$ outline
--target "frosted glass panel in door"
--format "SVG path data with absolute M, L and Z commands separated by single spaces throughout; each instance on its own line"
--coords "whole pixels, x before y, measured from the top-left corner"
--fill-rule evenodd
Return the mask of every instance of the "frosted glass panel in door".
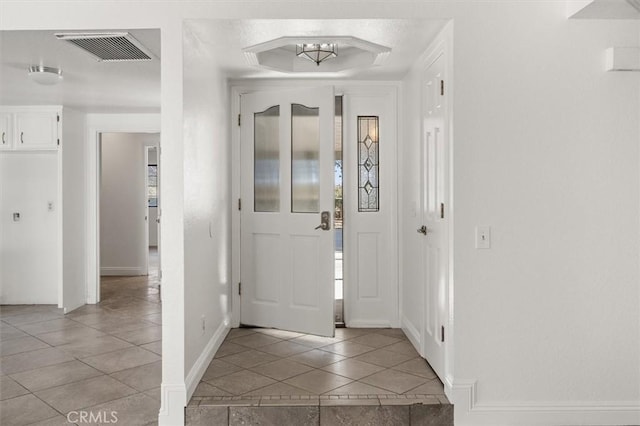
M 280 106 L 273 106 L 264 111 L 254 114 L 254 212 L 280 212 L 280 171 L 279 126 Z
M 292 213 L 319 213 L 320 184 L 319 177 L 319 155 L 320 143 L 319 108 L 311 108 L 298 104 L 292 104 L 291 118 L 292 136 L 291 140 L 292 148 L 291 182 L 292 188 Z

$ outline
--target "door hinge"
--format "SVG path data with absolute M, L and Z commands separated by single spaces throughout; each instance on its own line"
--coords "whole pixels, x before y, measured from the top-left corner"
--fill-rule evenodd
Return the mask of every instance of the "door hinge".
M 441 326 L 441 342 L 444 342 L 445 340 L 445 330 L 444 326 Z
M 239 197 L 238 202 L 238 210 L 241 211 L 241 207 L 242 207 L 241 203 L 241 199 Z
M 241 126 L 241 114 L 238 114 L 238 126 Z
M 57 116 L 57 122 L 60 122 L 60 117 L 58 113 Z
M 444 203 L 440 203 L 440 218 L 444 218 Z
M 440 83 L 440 92 L 441 96 L 444 96 L 445 85 L 444 80 L 441 80 Z
M 241 295 L 242 293 L 241 286 L 241 282 L 239 282 L 238 285 L 238 294 Z
M 60 140 L 58 137 L 57 142 L 58 147 L 60 144 Z

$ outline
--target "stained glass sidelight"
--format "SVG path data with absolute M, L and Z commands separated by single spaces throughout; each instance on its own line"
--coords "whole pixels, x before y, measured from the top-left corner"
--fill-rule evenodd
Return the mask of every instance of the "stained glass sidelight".
M 279 126 L 280 106 L 273 106 L 262 112 L 254 114 L 254 212 L 280 212 L 280 171 Z
M 358 116 L 358 212 L 375 212 L 379 211 L 379 142 L 378 138 L 379 132 L 379 121 L 377 116 Z

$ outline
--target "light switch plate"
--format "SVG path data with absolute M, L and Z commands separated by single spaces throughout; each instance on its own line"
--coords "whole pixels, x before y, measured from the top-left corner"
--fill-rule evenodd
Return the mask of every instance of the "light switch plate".
M 491 249 L 491 228 L 488 226 L 477 226 L 475 234 L 475 245 L 476 249 Z

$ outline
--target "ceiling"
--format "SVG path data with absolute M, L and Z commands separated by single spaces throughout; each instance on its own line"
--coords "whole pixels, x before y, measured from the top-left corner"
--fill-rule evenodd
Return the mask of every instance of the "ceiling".
M 193 20 L 185 22 L 185 42 L 198 44 L 198 51 L 205 49 L 215 58 L 216 64 L 233 79 L 278 78 L 330 78 L 370 80 L 397 80 L 402 78 L 447 22 L 440 20 L 355 19 L 306 20 Z M 160 108 L 160 30 L 142 30 L 112 29 L 130 33 L 157 57 L 150 62 L 100 62 L 87 53 L 67 42 L 56 39 L 54 35 L 57 31 L 0 31 L 0 105 L 33 105 L 58 104 L 88 112 L 158 112 Z M 292 61 L 306 61 L 295 57 L 295 46 L 281 46 L 280 55 L 293 71 L 276 70 L 252 64 L 243 49 L 283 37 L 298 38 L 324 37 L 355 38 L 390 49 L 390 53 L 373 65 L 347 59 L 351 48 L 339 49 L 340 61 L 353 64 L 347 67 L 339 66 L 329 71 L 324 67 L 329 61 L 317 67 L 312 63 L 291 67 Z M 42 86 L 30 80 L 26 71 L 30 65 L 41 65 L 63 69 L 64 81 L 56 86 Z
M 233 79 L 258 78 L 339 78 L 371 80 L 394 80 L 401 79 L 410 67 L 425 50 L 446 23 L 442 20 L 360 19 L 304 20 L 299 19 L 277 20 L 193 20 L 185 23 L 185 29 L 190 32 L 192 38 L 204 44 L 214 53 L 218 65 Z M 285 37 L 313 38 L 314 36 L 322 38 L 331 37 L 351 37 L 390 48 L 391 52 L 380 66 L 357 66 L 344 70 L 333 72 L 317 71 L 325 65 L 329 66 L 331 59 L 318 67 L 314 64 L 299 58 L 295 58 L 295 44 L 288 47 L 291 52 L 291 58 L 282 57 L 282 61 L 301 60 L 306 66 L 299 67 L 301 71 L 291 72 L 284 72 L 248 64 L 243 49 Z M 289 66 L 283 66 L 279 68 L 292 68 Z M 338 56 L 342 53 L 339 47 Z M 342 54 L 347 54 L 348 48 Z
M 53 35 L 59 31 L 0 31 L 0 104 L 9 105 L 34 105 L 58 104 L 88 112 L 160 112 L 160 30 L 124 30 L 120 29 L 116 31 L 128 31 L 157 57 L 153 60 L 142 62 L 100 62 L 81 49 L 65 41 L 59 40 Z M 42 65 L 62 69 L 64 79 L 60 84 L 53 86 L 44 86 L 31 81 L 27 75 L 27 70 L 30 65 Z

